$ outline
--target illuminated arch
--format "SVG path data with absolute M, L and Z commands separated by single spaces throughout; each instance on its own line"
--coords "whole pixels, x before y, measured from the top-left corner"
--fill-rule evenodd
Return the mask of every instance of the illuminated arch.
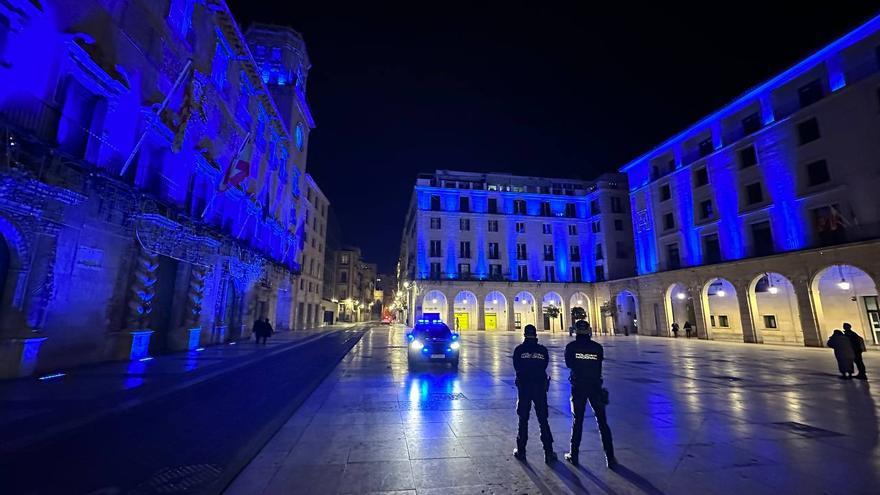
M 509 310 L 507 300 L 503 293 L 497 291 L 493 291 L 486 295 L 484 302 L 484 326 L 487 331 L 496 330 L 508 330 L 508 314 Z
M 852 323 L 853 330 L 861 334 L 867 343 L 876 343 L 880 332 L 880 318 L 876 304 L 878 293 L 875 281 L 865 270 L 851 264 L 837 264 L 825 268 L 816 273 L 811 282 L 813 300 L 819 332 L 820 344 L 824 344 L 835 329 L 841 329 L 844 322 Z

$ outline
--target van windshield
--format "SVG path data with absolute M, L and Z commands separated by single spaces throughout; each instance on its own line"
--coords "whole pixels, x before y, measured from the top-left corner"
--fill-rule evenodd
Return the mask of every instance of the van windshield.
M 417 325 L 412 332 L 415 337 L 440 338 L 449 338 L 452 334 L 448 326 L 444 324 L 432 324 L 430 325 Z

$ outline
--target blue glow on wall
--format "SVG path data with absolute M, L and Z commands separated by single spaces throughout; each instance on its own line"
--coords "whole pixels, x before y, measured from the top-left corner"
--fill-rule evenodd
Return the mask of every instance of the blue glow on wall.
M 553 222 L 554 253 L 556 276 L 556 280 L 560 282 L 571 282 L 571 277 L 569 261 L 567 223 L 561 222 Z M 564 201 L 562 205 L 564 212 Z
M 441 201 L 443 206 L 443 210 L 446 211 L 455 212 L 459 210 L 459 197 L 458 193 L 454 192 L 443 191 L 441 194 Z
M 515 230 L 515 223 L 511 218 L 511 221 L 505 222 L 507 231 L 505 232 L 507 243 L 506 241 L 508 264 L 508 275 L 510 279 L 515 281 L 518 280 L 518 262 L 516 254 L 517 254 L 516 249 L 518 236 Z
M 760 153 L 759 163 L 764 176 L 764 182 L 773 204 L 770 209 L 771 223 L 775 246 L 778 251 L 787 251 L 801 249 L 807 245 L 807 222 L 801 209 L 797 195 L 797 179 L 794 169 L 798 162 L 791 138 L 786 135 L 781 127 L 762 133 L 756 141 L 756 146 Z
M 828 79 L 829 87 L 833 93 L 846 86 L 846 81 L 841 58 L 839 54 L 835 54 L 826 59 L 826 67 L 828 74 Z
M 673 175 L 672 180 L 672 190 L 676 208 L 674 212 L 677 223 L 676 227 L 681 234 L 680 239 L 682 240 L 681 251 L 682 259 L 686 265 L 697 265 L 701 263 L 701 254 L 699 234 L 694 224 L 694 209 L 691 185 L 691 174 L 690 169 L 683 169 Z
M 714 195 L 711 197 L 715 214 L 718 219 L 718 237 L 723 259 L 728 260 L 739 259 L 746 256 L 744 243 L 742 241 L 742 221 L 738 214 L 738 182 L 737 173 L 729 164 L 735 158 L 728 152 L 714 155 L 707 165 L 711 185 Z
M 472 251 L 472 255 L 476 249 L 476 265 L 474 269 L 474 274 L 480 279 L 486 279 L 488 275 L 487 254 L 488 245 L 487 240 L 487 225 L 484 219 L 475 218 L 471 220 L 471 229 L 475 231 L 475 245 L 471 245 Z
M 459 247 L 458 242 L 458 236 L 453 231 L 453 229 L 447 229 L 448 233 L 446 241 L 446 278 L 453 279 L 458 276 L 457 269 L 457 251 Z

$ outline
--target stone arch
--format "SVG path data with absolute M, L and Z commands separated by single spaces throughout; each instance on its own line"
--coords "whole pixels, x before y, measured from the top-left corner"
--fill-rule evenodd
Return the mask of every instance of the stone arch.
M 627 289 L 621 291 L 615 296 L 616 312 L 615 331 L 619 334 L 638 334 L 639 314 L 638 299 L 634 292 Z
M 666 314 L 667 328 L 663 329 L 658 329 L 661 335 L 673 336 L 671 329 L 672 323 L 677 323 L 680 329 L 679 336 L 684 336 L 684 323 L 689 320 L 693 325 L 696 321 L 696 317 L 692 292 L 686 285 L 677 282 L 670 285 L 665 292 L 664 301 L 664 306 Z
M 430 290 L 424 294 L 421 300 L 421 311 L 417 316 L 418 319 L 432 318 L 436 317 L 442 321 L 447 323 L 448 315 L 448 302 L 446 296 L 442 291 L 436 290 Z
M 478 328 L 478 300 L 475 294 L 471 291 L 463 290 L 456 295 L 453 302 L 454 316 L 453 324 L 455 330 L 463 331 L 464 330 L 473 330 Z
M 715 277 L 709 280 L 704 284 L 701 293 L 703 315 L 706 327 L 711 333 L 711 339 L 717 340 L 745 342 L 743 327 L 738 298 L 735 286 L 727 279 Z
M 876 282 L 868 272 L 852 264 L 836 264 L 824 268 L 816 273 L 811 282 L 813 305 L 820 336 L 820 341 L 823 345 L 836 328 L 842 329 L 843 322 L 851 323 L 854 331 L 860 334 L 868 344 L 877 343 L 880 336 L 880 310 Z
M 563 331 L 568 320 L 566 316 L 564 303 L 562 298 L 556 291 L 550 291 L 545 294 L 542 299 L 543 329 L 553 332 Z M 553 306 L 558 310 L 558 315 L 554 318 L 550 317 L 549 311 Z
M 514 298 L 513 306 L 514 316 L 514 330 L 522 330 L 526 325 L 531 324 L 537 326 L 537 314 L 535 297 L 529 291 L 520 291 Z
M 785 275 L 775 272 L 765 272 L 754 277 L 748 286 L 748 299 L 757 340 L 762 343 L 800 345 L 804 345 L 804 337 L 801 323 L 797 297 L 793 283 Z
M 508 325 L 508 307 L 507 298 L 499 291 L 493 291 L 488 293 L 484 300 L 484 323 L 486 331 L 497 330 L 509 330 Z
M 592 320 L 592 309 L 591 302 L 588 295 L 583 292 L 579 291 L 573 294 L 569 299 L 569 311 L 567 315 L 571 326 L 575 321 L 574 314 L 578 308 L 583 309 L 586 316 L 584 319 L 592 325 L 595 323 Z

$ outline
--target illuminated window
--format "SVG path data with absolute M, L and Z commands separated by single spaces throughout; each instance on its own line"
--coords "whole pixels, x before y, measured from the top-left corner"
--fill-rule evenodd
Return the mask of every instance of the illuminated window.
M 347 254 L 341 254 L 340 257 L 340 264 L 345 265 L 347 265 L 349 262 L 349 255 Z
M 489 275 L 494 278 L 500 278 L 502 275 L 502 266 L 499 264 L 490 264 L 489 267 Z
M 767 329 L 776 329 L 777 327 L 777 321 L 775 315 L 763 315 L 764 328 Z
M 465 277 L 469 276 L 471 272 L 469 263 L 462 263 L 458 264 L 458 272 L 460 276 Z
M 817 119 L 816 118 L 812 118 L 798 124 L 797 129 L 799 140 L 799 144 L 803 145 L 817 140 L 821 137 Z
M 527 245 L 523 243 L 518 243 L 517 245 L 516 252 L 518 261 L 519 260 L 525 260 L 528 258 L 527 253 Z
M 470 231 L 470 219 L 465 218 L 461 218 L 460 221 L 460 231 Z
M 814 162 L 813 162 L 806 165 L 808 180 L 808 186 L 812 187 L 826 183 L 831 180 L 826 160 L 819 160 Z

